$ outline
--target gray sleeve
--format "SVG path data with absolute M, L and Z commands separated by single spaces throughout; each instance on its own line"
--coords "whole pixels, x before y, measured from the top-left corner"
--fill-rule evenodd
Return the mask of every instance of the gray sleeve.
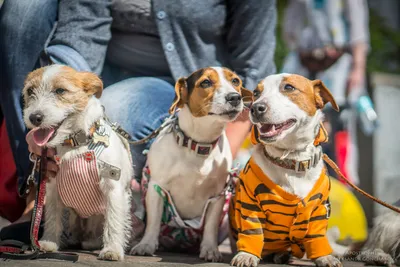
M 366 0 L 346 0 L 346 13 L 349 21 L 350 27 L 350 43 L 353 44 L 358 42 L 362 42 L 369 45 L 369 18 L 368 5 Z
M 283 20 L 283 36 L 287 45 L 293 50 L 298 44 L 299 39 L 299 35 L 301 34 L 306 22 L 307 12 L 306 5 L 304 1 L 296 0 L 289 0 L 288 4 L 284 11 Z
M 245 87 L 251 90 L 255 89 L 257 82 L 268 75 L 275 73 L 276 69 L 274 61 L 275 41 L 275 29 L 277 17 L 276 4 L 276 0 L 228 0 L 227 36 L 227 41 L 228 51 L 230 58 L 230 67 L 240 76 L 244 79 Z
M 55 58 L 57 62 L 72 65 L 82 65 L 87 67 L 98 74 L 101 72 L 105 59 L 108 42 L 111 37 L 110 27 L 112 20 L 109 7 L 111 0 L 59 0 L 59 6 L 57 27 L 51 41 L 49 42 L 47 52 L 51 58 Z

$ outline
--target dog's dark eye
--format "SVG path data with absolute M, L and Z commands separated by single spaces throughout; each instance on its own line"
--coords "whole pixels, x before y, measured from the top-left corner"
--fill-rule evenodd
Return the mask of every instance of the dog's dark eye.
M 32 88 L 28 88 L 27 90 L 27 94 L 28 96 L 32 96 L 34 93 L 33 89 Z
M 260 96 L 261 92 L 257 89 L 256 88 L 253 92 L 253 96 L 256 98 L 258 98 Z
M 295 87 L 291 86 L 293 85 L 287 84 L 284 86 L 284 90 L 287 91 L 294 91 L 295 89 Z
M 200 84 L 201 87 L 205 89 L 206 88 L 208 88 L 212 86 L 212 82 L 210 80 L 206 79 L 207 80 L 202 81 Z
M 239 86 L 240 84 L 240 80 L 237 78 L 233 78 L 232 81 L 231 81 L 234 86 Z
M 56 94 L 61 95 L 65 93 L 65 89 L 59 88 L 58 87 L 55 91 Z

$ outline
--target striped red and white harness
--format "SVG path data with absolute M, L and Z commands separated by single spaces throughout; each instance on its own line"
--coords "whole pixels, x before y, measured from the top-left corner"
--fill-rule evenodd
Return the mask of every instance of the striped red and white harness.
M 60 167 L 56 177 L 57 187 L 61 200 L 65 206 L 74 209 L 80 217 L 85 218 L 98 214 L 104 214 L 105 210 L 105 201 L 104 196 L 100 188 L 101 177 L 100 176 L 100 168 L 105 165 L 98 160 L 99 157 L 104 150 L 109 144 L 106 142 L 100 142 L 95 139 L 97 138 L 90 138 L 87 144 L 88 150 L 72 158 L 66 160 L 59 157 L 60 156 L 55 156 L 56 161 Z M 112 130 L 111 126 L 101 119 L 100 122 L 94 133 L 108 139 L 110 136 Z M 119 168 L 115 168 L 117 173 L 118 169 Z

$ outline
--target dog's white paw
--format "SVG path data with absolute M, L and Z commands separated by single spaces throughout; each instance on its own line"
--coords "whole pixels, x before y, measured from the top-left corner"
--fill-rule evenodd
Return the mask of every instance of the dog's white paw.
M 42 251 L 49 252 L 56 252 L 58 250 L 58 246 L 55 242 L 43 240 L 41 241 L 39 241 L 40 248 Z
M 276 264 L 287 264 L 289 261 L 291 257 L 291 253 L 289 251 L 285 251 L 283 252 L 275 253 L 273 256 L 273 262 Z
M 257 267 L 260 260 L 259 258 L 252 254 L 244 252 L 240 252 L 235 255 L 231 262 L 231 266 L 246 267 Z
M 131 249 L 130 254 L 131 255 L 139 255 L 143 256 L 144 255 L 153 256 L 156 251 L 158 247 L 158 241 L 149 242 L 142 240 L 142 241 Z
M 323 256 L 316 259 L 314 261 L 316 265 L 316 266 L 321 267 L 342 267 L 342 265 L 341 261 L 337 258 L 331 255 L 326 255 L 328 256 Z
M 219 250 L 217 245 L 210 245 L 202 244 L 201 246 L 200 253 L 199 257 L 207 261 L 214 262 L 222 262 L 223 258 L 222 255 Z
M 106 247 L 101 250 L 99 254 L 98 259 L 102 260 L 111 261 L 122 261 L 124 258 L 124 253 L 122 248 L 120 249 L 116 249 L 108 248 Z

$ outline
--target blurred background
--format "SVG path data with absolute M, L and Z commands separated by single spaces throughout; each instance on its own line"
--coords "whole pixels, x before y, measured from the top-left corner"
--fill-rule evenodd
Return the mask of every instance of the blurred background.
M 318 5 L 321 1 L 314 1 L 315 6 L 302 9 L 289 5 L 295 2 L 308 2 L 300 0 L 296 1 L 277 0 L 278 15 L 276 48 L 274 57 L 278 72 L 286 71 L 300 73 L 311 78 L 321 78 L 334 93 L 337 99 L 341 94 L 346 95 L 340 103 L 341 109 L 340 114 L 334 114 L 330 109 L 326 110 L 327 117 L 326 126 L 330 133 L 330 142 L 324 150 L 336 161 L 348 178 L 366 191 L 391 204 L 400 198 L 400 147 L 399 140 L 400 124 L 397 120 L 400 115 L 400 0 L 374 0 L 362 1 L 356 0 L 348 2 L 360 4 L 357 8 L 346 10 L 347 19 L 343 19 L 343 27 L 334 25 L 335 17 L 341 19 L 342 14 L 336 15 L 334 6 L 326 12 L 330 15 L 323 17 L 317 12 L 322 12 Z M 362 241 L 365 237 L 367 228 L 372 225 L 373 217 L 382 212 L 384 208 L 353 192 L 339 179 L 332 187 L 332 216 L 329 225 L 339 227 L 342 240 Z M 0 134 L 0 155 L 2 155 L 0 171 L 0 186 L 11 188 L 3 178 L 11 176 L 10 169 L 15 173 L 15 167 L 8 144 L 8 138 L 3 124 Z M 366 46 L 359 49 L 368 51 L 366 60 L 357 76 L 351 61 L 351 56 L 346 59 L 345 55 L 358 53 L 343 40 L 349 36 Z M 316 28 L 325 23 L 330 24 L 335 41 L 328 46 L 314 43 L 313 35 L 308 32 L 311 24 Z M 239 152 L 236 161 L 241 167 L 245 164 L 251 153 L 250 140 L 246 139 Z M 321 70 L 310 71 L 311 67 L 306 70 L 301 58 L 316 60 L 317 64 L 328 64 Z M 349 90 L 348 77 L 354 74 L 354 87 Z M 301 16 L 307 16 L 309 25 L 302 25 L 296 22 L 302 20 Z M 334 61 L 321 63 L 328 55 L 333 55 Z M 15 204 L 24 210 L 24 204 L 19 200 Z M 349 23 L 357 26 L 349 34 Z M 336 81 L 342 81 L 341 85 L 336 86 Z M 341 1 L 330 1 L 335 4 Z M 4 1 L 0 0 L 0 8 Z M 15 17 L 17 21 L 23 18 Z M 4 155 L 10 155 L 7 160 Z
M 344 127 L 334 136 L 330 135 L 331 142 L 336 142 L 335 150 L 330 152 L 330 156 L 335 158 L 342 171 L 354 182 L 364 190 L 391 204 L 400 198 L 400 173 L 398 168 L 400 161 L 400 148 L 398 135 L 400 127 L 396 120 L 400 113 L 400 0 L 368 0 L 368 7 L 369 22 L 368 22 L 370 46 L 366 64 L 366 77 L 365 90 L 371 100 L 373 106 L 365 105 L 373 108 L 377 116 L 373 126 L 369 130 L 367 125 L 373 122 L 362 119 L 365 109 L 355 107 L 356 119 L 351 121 L 347 124 L 355 124 L 356 128 Z M 366 235 L 365 229 L 373 224 L 373 218 L 385 210 L 385 208 L 354 192 L 355 198 L 347 186 L 342 183 L 338 183 L 333 186 L 332 201 L 332 218 L 329 226 L 337 225 L 340 229 L 342 243 L 346 238 L 362 240 Z M 288 56 L 291 50 L 284 38 L 285 30 L 285 13 L 290 1 L 283 0 L 277 1 L 278 12 L 277 41 L 275 55 L 275 61 L 278 71 L 282 71 Z M 354 157 L 350 156 L 351 140 L 338 138 L 348 131 L 354 131 L 355 136 L 356 156 L 358 163 L 354 163 Z M 247 160 L 251 151 L 251 145 L 248 139 L 240 152 L 237 161 L 243 166 Z M 352 166 L 356 166 L 356 179 L 350 175 Z M 351 107 L 341 107 L 342 111 L 352 109 Z

